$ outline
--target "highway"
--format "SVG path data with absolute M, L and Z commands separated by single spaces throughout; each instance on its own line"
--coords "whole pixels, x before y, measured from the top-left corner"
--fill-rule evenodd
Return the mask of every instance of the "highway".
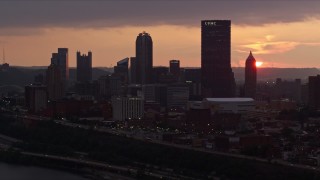
M 181 149 L 185 149 L 195 151 L 201 152 L 208 153 L 219 156 L 225 156 L 234 158 L 238 158 L 255 161 L 263 163 L 268 163 L 277 164 L 290 167 L 298 168 L 320 172 L 320 168 L 306 165 L 297 164 L 293 164 L 289 162 L 281 160 L 282 159 L 274 159 L 270 160 L 270 161 L 266 159 L 238 154 L 227 153 L 210 150 L 202 148 L 198 148 L 192 147 L 189 145 L 183 145 L 166 142 L 156 139 L 152 139 L 150 138 L 146 139 L 145 133 L 141 133 L 140 136 L 127 131 L 115 129 L 110 129 L 103 127 L 95 127 L 94 130 L 105 133 L 109 133 L 109 134 L 125 136 L 136 140 L 163 145 Z M 71 127 L 75 127 L 79 128 L 88 129 L 90 128 L 90 126 L 73 123 L 68 122 L 59 120 L 55 120 L 56 123 L 67 126 Z

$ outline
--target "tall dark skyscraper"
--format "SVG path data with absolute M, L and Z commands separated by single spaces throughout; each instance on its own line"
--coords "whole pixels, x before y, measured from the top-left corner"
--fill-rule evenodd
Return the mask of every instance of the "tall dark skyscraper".
M 308 93 L 309 97 L 308 98 L 308 102 L 309 106 L 313 109 L 320 109 L 320 75 L 316 75 L 318 76 L 309 76 L 308 83 Z
M 58 100 L 62 99 L 65 94 L 65 82 L 62 78 L 61 73 L 61 69 L 58 65 L 52 64 L 48 67 L 48 68 L 46 72 L 46 82 L 48 94 L 48 99 L 52 101 Z
M 129 75 L 130 83 L 132 84 L 136 84 L 137 82 L 137 73 L 138 75 L 137 70 L 137 64 L 136 57 L 130 57 L 130 77 Z
M 125 58 L 117 62 L 117 66 L 114 66 L 114 75 L 119 76 L 121 78 L 121 82 L 125 84 L 128 84 L 129 82 L 128 78 L 129 74 L 129 58 Z
M 152 83 L 152 77 L 153 57 L 153 44 L 151 36 L 148 33 L 144 32 L 138 35 L 136 41 L 136 51 L 137 71 L 138 74 L 137 79 L 137 83 L 142 84 L 147 84 Z
M 256 93 L 257 77 L 257 72 L 256 61 L 252 54 L 251 50 L 250 53 L 246 61 L 245 70 L 245 86 L 244 88 L 245 92 L 245 96 L 248 97 L 255 98 Z
M 82 82 L 88 82 L 92 80 L 92 52 L 90 51 L 89 50 L 88 55 L 83 54 L 83 56 L 78 50 L 77 55 L 77 81 Z
M 201 73 L 202 95 L 204 97 L 234 97 L 235 93 L 235 84 L 234 75 L 231 68 L 231 20 L 202 20 L 201 23 Z
M 68 57 L 68 48 L 58 48 L 58 53 L 52 53 L 51 64 L 54 64 L 58 66 L 61 70 L 62 79 L 64 80 L 68 80 L 69 78 L 69 74 Z
M 170 60 L 170 73 L 174 75 L 177 79 L 178 81 L 180 74 L 180 61 L 178 60 Z

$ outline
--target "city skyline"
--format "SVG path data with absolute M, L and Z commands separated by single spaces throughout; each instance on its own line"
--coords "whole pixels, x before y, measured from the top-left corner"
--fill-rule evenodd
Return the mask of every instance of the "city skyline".
M 263 61 L 262 67 L 320 67 L 317 62 L 320 56 L 317 52 L 320 45 L 320 36 L 317 32 L 317 28 L 320 24 L 318 8 L 320 3 L 311 1 L 303 2 L 292 2 L 284 1 L 276 2 L 244 1 L 240 2 L 230 1 L 224 2 L 220 1 L 216 2 L 202 1 L 198 2 L 186 1 L 161 2 L 157 1 L 150 2 L 138 1 L 134 2 L 122 1 L 111 1 L 105 2 L 91 1 L 43 2 L 29 0 L 25 2 L 5 1 L 1 2 L 0 11 L 1 28 L 0 33 L 0 46 L 5 48 L 7 62 L 12 65 L 25 66 L 47 66 L 52 52 L 58 47 L 69 47 L 70 60 L 70 67 L 76 67 L 76 56 L 74 56 L 78 50 L 84 52 L 90 50 L 95 53 L 95 60 L 92 66 L 113 67 L 118 59 L 135 56 L 135 37 L 139 32 L 146 31 L 152 34 L 154 42 L 154 66 L 165 66 L 170 59 L 180 59 L 182 67 L 200 67 L 200 22 L 204 19 L 231 19 L 233 28 L 231 37 L 232 41 L 231 62 L 233 67 L 244 67 L 247 54 L 250 50 L 256 55 L 257 61 Z M 58 6 L 61 10 L 59 14 L 53 13 Z M 85 8 L 89 13 L 85 15 L 81 14 Z M 147 17 L 143 17 L 146 14 L 152 14 Z M 115 13 L 120 11 L 124 13 Z

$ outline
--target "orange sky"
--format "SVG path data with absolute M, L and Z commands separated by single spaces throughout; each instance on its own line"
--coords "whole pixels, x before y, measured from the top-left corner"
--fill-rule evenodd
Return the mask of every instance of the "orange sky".
M 169 59 L 179 59 L 183 67 L 200 67 L 200 18 L 191 24 L 177 23 L 175 25 L 168 23 L 157 23 L 153 24 L 120 26 L 101 27 L 56 26 L 18 27 L 5 27 L 0 30 L 0 46 L 5 47 L 6 60 L 10 65 L 27 66 L 48 66 L 50 62 L 51 53 L 56 52 L 58 47 L 65 47 L 69 48 L 69 65 L 74 67 L 76 64 L 76 51 L 79 50 L 84 54 L 90 49 L 93 53 L 93 66 L 98 66 L 109 67 L 115 65 L 116 62 L 126 57 L 135 56 L 135 41 L 138 34 L 143 31 L 147 31 L 151 35 L 154 45 L 154 65 L 168 66 Z M 256 59 L 263 62 L 263 67 L 320 67 L 319 63 L 320 55 L 319 51 L 320 47 L 320 32 L 319 34 L 320 21 L 315 18 L 305 18 L 287 22 L 270 22 L 262 24 L 232 24 L 232 57 L 231 62 L 234 67 L 244 66 L 244 62 L 251 49 Z

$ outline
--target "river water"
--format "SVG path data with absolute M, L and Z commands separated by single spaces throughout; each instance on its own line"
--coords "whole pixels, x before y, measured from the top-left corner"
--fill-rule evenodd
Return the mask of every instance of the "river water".
M 21 166 L 8 164 L 4 163 L 0 163 L 0 180 L 90 180 L 74 174 L 72 174 L 67 172 L 49 169 L 39 167 L 27 166 Z

